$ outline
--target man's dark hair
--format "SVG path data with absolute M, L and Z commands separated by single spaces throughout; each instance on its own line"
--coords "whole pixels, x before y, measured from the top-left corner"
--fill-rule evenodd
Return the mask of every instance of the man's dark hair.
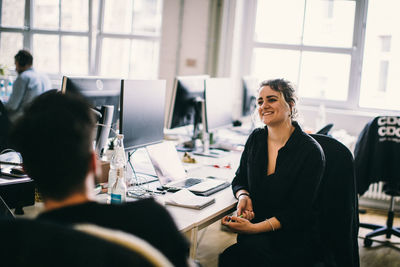
M 29 51 L 25 50 L 19 50 L 17 54 L 14 56 L 15 60 L 21 67 L 30 66 L 33 64 L 33 57 Z
M 62 200 L 72 193 L 82 190 L 85 178 L 88 172 L 91 158 L 94 123 L 94 115 L 90 108 L 89 104 L 84 100 L 82 96 L 74 94 L 62 94 L 54 89 L 39 96 L 28 106 L 23 115 L 17 122 L 11 133 L 11 141 L 16 150 L 22 154 L 24 168 L 29 176 L 34 179 L 37 184 L 39 191 L 46 197 L 58 200 Z

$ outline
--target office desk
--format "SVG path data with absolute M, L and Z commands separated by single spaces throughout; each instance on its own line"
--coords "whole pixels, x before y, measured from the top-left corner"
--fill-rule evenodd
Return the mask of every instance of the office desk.
M 224 216 L 230 214 L 236 210 L 236 206 L 237 200 L 233 196 L 230 187 L 225 189 L 212 195 L 216 199 L 215 203 L 201 210 L 196 210 L 185 208 L 165 205 L 167 209 L 175 220 L 177 224 L 180 231 L 186 235 L 190 242 L 190 257 L 194 259 L 196 256 L 198 231 L 210 225 Z
M 190 248 L 190 257 L 194 259 L 196 256 L 198 231 L 210 225 L 224 216 L 229 214 L 235 211 L 237 201 L 233 196 L 230 186 L 212 195 L 215 199 L 215 203 L 200 210 L 167 205 L 165 206 L 173 218 L 179 231 L 183 233 L 189 240 L 191 245 Z M 106 203 L 109 197 L 108 194 L 100 194 L 96 196 L 98 202 Z M 172 193 L 168 193 L 164 196 L 155 196 L 155 198 L 160 204 L 164 205 L 165 198 Z M 157 187 L 160 183 L 156 182 L 149 186 L 153 188 Z M 127 198 L 127 201 L 134 201 L 137 199 L 131 198 Z
M 179 230 L 188 237 L 191 243 L 190 252 L 190 258 L 196 257 L 198 231 L 206 227 L 225 216 L 233 212 L 235 209 L 237 201 L 232 194 L 231 186 L 211 195 L 216 201 L 212 205 L 208 206 L 201 210 L 196 210 L 187 208 L 165 205 L 176 223 Z M 241 153 L 237 152 L 227 153 L 226 157 L 218 159 L 198 156 L 195 157 L 198 163 L 194 164 L 185 164 L 189 177 L 204 177 L 211 176 L 231 182 L 238 165 Z M 27 209 L 26 217 L 35 217 L 43 208 L 43 203 L 36 203 L 34 207 Z M 95 197 L 98 202 L 106 203 L 108 198 L 108 194 L 100 194 Z M 166 196 L 155 196 L 156 200 L 163 204 Z M 155 188 L 159 185 L 159 181 L 148 184 L 149 188 Z M 128 201 L 136 201 L 132 198 L 127 198 Z M 229 165 L 232 168 L 224 168 Z M 215 165 L 220 166 L 220 168 L 215 167 Z
M 179 230 L 187 236 L 191 244 L 190 249 L 190 257 L 194 259 L 196 256 L 198 232 L 202 229 L 221 219 L 224 216 L 230 214 L 236 210 L 236 205 L 237 201 L 234 197 L 230 186 L 212 195 L 215 199 L 215 203 L 200 210 L 174 206 L 164 205 L 173 218 Z M 241 153 L 239 152 L 231 152 L 220 158 L 215 158 L 195 156 L 197 164 L 185 164 L 186 169 L 189 177 L 206 177 L 211 176 L 231 182 L 238 165 Z M 167 196 L 173 193 L 168 193 L 165 195 L 159 196 L 155 196 L 156 200 L 163 205 Z M 154 189 L 161 184 L 158 181 L 145 185 L 149 189 Z M 108 194 L 101 194 L 96 197 L 101 202 L 107 202 Z M 135 198 L 127 198 L 127 201 L 135 201 Z M 140 163 L 146 163 L 139 160 Z M 231 166 L 227 169 L 225 166 Z M 140 152 L 136 155 L 140 156 Z

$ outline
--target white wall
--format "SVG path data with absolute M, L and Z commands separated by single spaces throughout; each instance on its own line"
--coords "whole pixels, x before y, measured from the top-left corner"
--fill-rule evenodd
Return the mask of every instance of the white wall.
M 198 75 L 207 73 L 208 41 L 209 18 L 210 6 L 210 0 L 164 0 L 162 37 L 161 39 L 160 60 L 159 77 L 167 80 L 167 87 L 170 88 L 173 86 L 173 79 L 178 75 Z
M 174 78 L 179 75 L 193 75 L 208 74 L 209 38 L 210 4 L 212 0 L 164 0 L 163 13 L 163 21 L 160 52 L 159 78 L 167 80 L 166 104 L 166 111 L 169 111 L 171 92 L 174 84 Z

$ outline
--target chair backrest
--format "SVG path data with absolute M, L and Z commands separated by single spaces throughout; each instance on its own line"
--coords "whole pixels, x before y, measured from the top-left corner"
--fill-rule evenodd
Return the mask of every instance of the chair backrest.
M 91 224 L 78 224 L 73 227 L 76 229 L 112 242 L 132 250 L 144 257 L 147 261 L 151 263 L 156 267 L 171 267 L 173 266 L 169 260 L 159 251 L 147 242 L 144 240 L 131 234 L 122 231 L 109 229 L 95 225 Z
M 158 266 L 148 261 L 148 258 L 134 250 L 87 233 L 65 226 L 36 220 L 20 219 L 13 220 L 0 220 L 0 257 L 2 266 L 77 266 L 93 267 L 118 266 Z
M 319 208 L 318 218 L 320 226 L 320 234 L 323 252 L 323 260 L 327 266 L 338 266 L 359 267 L 358 239 L 358 201 L 356 191 L 353 157 L 348 148 L 335 139 L 324 135 L 312 134 L 311 136 L 319 143 L 323 150 L 325 155 L 326 161 L 325 171 L 321 182 L 318 202 Z
M 1 100 L 0 101 L 0 151 L 6 148 L 8 148 L 8 136 L 11 125 L 11 123 L 8 115 L 4 105 L 3 104 Z
M 318 131 L 317 130 L 316 134 L 327 135 L 329 136 L 329 133 L 332 128 L 333 128 L 334 124 L 333 123 L 329 123 L 331 124 L 328 124 L 322 128 Z

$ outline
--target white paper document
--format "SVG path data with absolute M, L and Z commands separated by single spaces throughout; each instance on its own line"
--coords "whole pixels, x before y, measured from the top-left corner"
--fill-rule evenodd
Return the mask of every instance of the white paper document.
M 184 207 L 196 209 L 201 209 L 215 202 L 215 198 L 211 197 L 198 196 L 186 189 L 181 189 L 181 190 L 175 193 L 168 196 L 165 202 L 165 204 Z

